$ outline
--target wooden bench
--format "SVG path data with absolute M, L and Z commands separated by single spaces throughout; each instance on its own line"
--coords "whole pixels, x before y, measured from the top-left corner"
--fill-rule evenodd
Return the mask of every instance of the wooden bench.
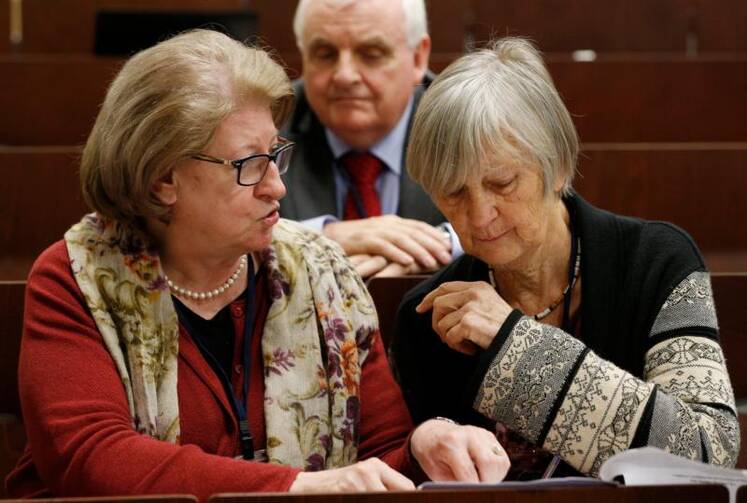
M 492 35 L 523 35 L 535 40 L 544 52 L 560 52 L 589 49 L 601 52 L 675 52 L 692 54 L 723 51 L 740 52 L 747 50 L 747 40 L 743 35 L 743 21 L 747 16 L 747 4 L 741 0 L 658 0 L 654 2 L 647 0 L 616 0 L 601 2 L 593 0 L 577 0 L 560 4 L 544 1 L 527 2 L 520 0 L 473 0 L 474 20 L 468 31 L 479 41 L 488 39 Z
M 5 46 L 6 51 L 10 50 L 23 54 L 92 54 L 94 48 L 96 12 L 108 10 L 149 12 L 162 11 L 217 12 L 248 10 L 246 0 L 212 0 L 208 2 L 201 0 L 160 0 L 145 2 L 137 0 L 57 0 L 52 2 L 21 1 L 21 8 L 23 24 L 23 41 L 16 47 Z M 8 14 L 8 0 L 0 3 L 4 16 Z M 4 23 L 1 29 L 6 30 L 9 23 Z M 251 4 L 262 3 L 261 1 L 252 1 Z M 7 42 L 7 30 L 4 37 Z M 270 2 L 264 1 L 269 6 Z
M 662 220 L 675 223 L 690 233 L 705 256 L 710 270 L 724 272 L 747 271 L 747 233 L 741 230 L 740 221 L 747 217 L 747 200 L 742 193 L 747 185 L 747 144 L 590 144 L 586 143 L 579 159 L 579 173 L 574 183 L 577 191 L 591 203 L 613 212 L 653 220 Z
M 726 503 L 730 500 L 726 486 L 706 485 L 683 485 L 681 486 L 623 486 L 567 487 L 560 489 L 542 489 L 535 487 L 495 487 L 468 490 L 444 489 L 425 491 L 340 494 L 331 495 L 327 494 L 290 495 L 284 494 L 237 494 L 215 495 L 209 499 L 209 503 L 301 503 L 383 503 L 449 503 L 457 501 L 467 501 L 474 503 L 594 503 L 601 501 L 608 503 L 638 503 L 642 502 L 677 503 L 684 501 L 696 501 L 700 503 Z
M 743 35 L 743 25 L 738 22 L 747 16 L 747 6 L 740 0 L 659 0 L 655 2 L 644 0 L 619 0 L 600 2 L 593 0 L 578 0 L 562 4 L 562 9 L 552 2 L 527 2 L 523 0 L 506 0 L 499 2 L 492 0 L 440 0 L 427 3 L 429 24 L 434 51 L 460 51 L 466 43 L 483 41 L 493 36 L 520 35 L 534 39 L 545 52 L 565 52 L 580 49 L 590 49 L 601 52 L 667 52 L 690 53 L 725 51 L 735 52 L 747 50 L 747 40 Z M 298 0 L 215 0 L 209 3 L 201 0 L 161 0 L 144 3 L 138 0 L 58 0 L 52 4 L 41 2 L 22 2 L 23 42 L 15 48 L 8 43 L 9 10 L 6 1 L 0 11 L 0 53 L 12 51 L 23 53 L 70 53 L 89 54 L 93 51 L 96 12 L 101 10 L 180 11 L 207 12 L 249 10 L 257 14 L 259 21 L 259 36 L 270 45 L 279 51 L 296 50 L 291 20 Z
M 35 503 L 141 503 L 197 503 L 197 498 L 193 495 L 148 495 L 126 496 L 107 496 L 85 497 L 35 498 L 31 500 Z M 2 503 L 28 503 L 30 499 L 4 499 Z
M 64 56 L 48 56 L 0 57 L 0 73 L 3 77 L 3 91 L 0 95 L 0 108 L 4 111 L 0 118 L 0 145 L 80 145 L 84 143 L 93 124 L 108 86 L 123 63 L 120 58 L 98 58 L 91 56 Z
M 558 88 L 574 118 L 583 142 L 704 142 L 747 141 L 747 110 L 747 59 L 672 59 L 606 60 L 584 63 L 574 62 L 565 57 L 550 59 L 549 66 Z M 120 59 L 80 56 L 0 58 L 0 74 L 4 76 L 4 93 L 0 94 L 0 145 L 76 145 L 84 142 L 93 123 L 108 84 L 122 63 Z M 453 60 L 457 53 L 434 54 L 431 66 L 438 70 Z M 294 52 L 280 55 L 294 57 L 298 59 Z
M 14 467 L 25 446 L 26 439 L 21 417 L 18 389 L 17 368 L 22 330 L 25 281 L 14 282 L 0 281 L 0 402 L 1 406 L 0 411 L 0 481 L 4 480 L 5 475 Z M 0 498 L 5 496 L 4 483 L 0 483 Z
M 3 181 L 0 191 L 0 241 L 3 245 L 0 255 L 0 279 L 25 279 L 34 260 L 47 246 L 62 238 L 65 231 L 82 217 L 87 211 L 81 195 L 78 173 L 80 149 L 73 147 L 41 148 L 0 148 L 0 177 Z
M 565 58 L 550 59 L 548 65 L 557 87 L 576 124 L 582 142 L 710 142 L 747 141 L 747 122 L 740 119 L 747 111 L 747 96 L 743 91 L 747 86 L 747 60 L 724 58 L 678 59 L 645 57 L 636 60 L 600 59 L 594 62 L 582 63 L 569 61 Z
M 57 0 L 51 4 L 47 2 L 22 2 L 23 28 L 23 42 L 17 47 L 11 47 L 8 41 L 9 11 L 6 0 L 0 10 L 0 53 L 13 51 L 25 54 L 52 53 L 57 54 L 92 54 L 94 47 L 96 13 L 103 10 L 130 11 L 174 11 L 212 13 L 247 11 L 256 13 L 258 20 L 258 35 L 263 42 L 278 51 L 296 51 L 296 45 L 292 25 L 297 0 L 213 0 L 209 2 L 202 0 L 161 0 L 146 2 L 139 0 Z M 437 51 L 461 51 L 464 45 L 467 23 L 472 17 L 469 4 L 460 0 L 441 0 L 427 4 L 433 48 Z

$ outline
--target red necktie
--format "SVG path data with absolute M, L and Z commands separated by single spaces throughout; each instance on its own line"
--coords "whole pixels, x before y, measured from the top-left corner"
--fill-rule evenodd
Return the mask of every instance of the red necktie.
M 357 219 L 363 217 L 359 212 L 356 203 L 356 199 L 367 217 L 377 216 L 381 215 L 381 204 L 375 186 L 376 181 L 384 166 L 378 158 L 367 152 L 349 152 L 342 157 L 341 161 L 349 176 L 351 183 L 345 203 L 343 216 L 344 220 Z

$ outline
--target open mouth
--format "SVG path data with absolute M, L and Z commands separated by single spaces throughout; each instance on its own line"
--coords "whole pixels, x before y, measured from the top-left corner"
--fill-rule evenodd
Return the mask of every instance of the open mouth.
M 279 217 L 279 207 L 275 207 L 269 212 L 260 219 L 266 222 L 269 221 L 277 220 Z

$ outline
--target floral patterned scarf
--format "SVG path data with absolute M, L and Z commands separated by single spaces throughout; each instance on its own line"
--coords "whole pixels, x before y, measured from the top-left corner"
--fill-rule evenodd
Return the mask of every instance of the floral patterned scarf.
M 274 228 L 272 245 L 262 253 L 270 284 L 271 304 L 262 336 L 265 384 L 265 418 L 268 456 L 271 462 L 312 470 L 344 466 L 356 462 L 360 416 L 360 385 L 361 369 L 378 328 L 376 313 L 371 299 L 361 280 L 336 244 L 290 221 L 282 220 Z M 134 227 L 90 213 L 64 234 L 74 275 L 123 382 L 135 429 L 156 439 L 179 443 L 179 411 L 177 391 L 178 321 L 157 252 L 145 235 Z

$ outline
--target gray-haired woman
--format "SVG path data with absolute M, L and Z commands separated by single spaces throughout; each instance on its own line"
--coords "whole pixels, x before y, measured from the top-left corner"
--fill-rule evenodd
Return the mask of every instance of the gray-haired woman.
M 572 122 L 537 51 L 525 40 L 508 38 L 457 60 L 438 77 L 425 94 L 415 117 L 407 158 L 409 174 L 425 188 L 455 229 L 467 254 L 410 292 L 401 304 L 392 351 L 403 390 L 416 423 L 437 415 L 509 431 L 512 477 L 547 476 L 561 459 L 567 463 L 558 472 L 596 474 L 604 461 L 619 451 L 648 444 L 683 456 L 733 467 L 740 445 L 734 398 L 719 340 L 709 274 L 691 237 L 673 225 L 618 216 L 595 208 L 574 193 L 571 187 L 579 145 Z

